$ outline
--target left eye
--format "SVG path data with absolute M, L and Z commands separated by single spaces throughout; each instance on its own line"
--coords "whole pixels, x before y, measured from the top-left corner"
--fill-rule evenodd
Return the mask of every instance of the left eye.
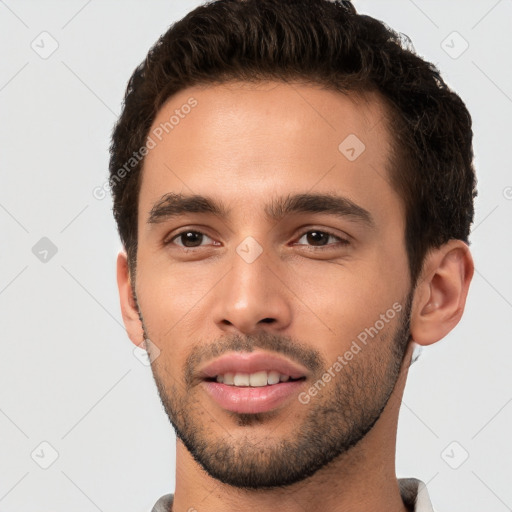
M 328 232 L 317 230 L 311 230 L 304 233 L 299 240 L 300 242 L 305 236 L 309 243 L 318 244 L 320 245 L 314 245 L 315 248 L 324 246 L 328 244 L 329 237 L 335 239 L 342 245 L 348 245 L 349 241 L 338 236 Z M 305 245 L 303 244 L 297 244 L 300 245 Z
M 330 238 L 337 240 L 340 245 L 349 245 L 349 241 L 338 236 L 328 232 L 317 230 L 311 230 L 304 233 L 298 240 L 297 245 L 306 245 L 300 242 L 304 237 L 308 243 L 313 245 L 314 248 L 320 248 L 327 245 L 332 245 L 328 243 Z M 205 237 L 212 240 L 209 236 L 201 232 L 189 230 L 179 233 L 169 240 L 166 244 L 174 243 L 176 241 L 182 242 L 175 244 L 187 249 L 198 247 L 200 247 Z M 217 241 L 213 243 L 219 245 Z

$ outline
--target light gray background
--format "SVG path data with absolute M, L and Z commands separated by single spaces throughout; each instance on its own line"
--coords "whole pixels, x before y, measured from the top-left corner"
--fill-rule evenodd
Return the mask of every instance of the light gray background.
M 0 0 L 0 106 L 1 110 L 0 263 L 0 314 L 2 338 L 0 365 L 0 511 L 147 511 L 160 495 L 174 490 L 174 435 L 158 399 L 149 368 L 136 357 L 122 325 L 115 281 L 115 258 L 120 245 L 111 213 L 111 198 L 95 199 L 92 191 L 106 181 L 109 139 L 129 76 L 159 35 L 200 1 L 30 1 Z M 512 276 L 510 269 L 512 242 L 512 179 L 510 159 L 510 119 L 512 115 L 512 2 L 508 0 L 451 1 L 403 0 L 355 1 L 359 10 L 383 20 L 411 38 L 417 51 L 440 68 L 446 80 L 462 96 L 473 116 L 479 191 L 472 245 L 476 269 L 463 321 L 446 339 L 424 350 L 420 360 L 412 366 L 400 416 L 397 457 L 397 476 L 415 476 L 426 482 L 437 512 L 501 512 L 512 508 L 512 448 L 509 440 L 512 416 L 511 356 Z M 58 248 L 55 255 L 43 244 L 45 236 Z M 40 56 L 51 49 L 58 42 L 58 49 L 46 59 Z M 39 466 L 51 464 L 55 449 L 59 456 L 47 470 Z

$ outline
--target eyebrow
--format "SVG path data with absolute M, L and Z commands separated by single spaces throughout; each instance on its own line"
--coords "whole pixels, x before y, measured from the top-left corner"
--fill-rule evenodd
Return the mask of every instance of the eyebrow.
M 363 223 L 372 228 L 376 225 L 370 212 L 355 203 L 348 198 L 332 194 L 308 194 L 286 195 L 275 199 L 265 206 L 265 214 L 268 220 L 278 221 L 289 215 L 304 213 L 321 213 L 343 218 L 349 218 Z M 210 197 L 201 195 L 189 195 L 168 193 L 155 203 L 149 213 L 148 224 L 157 224 L 189 213 L 211 214 L 225 219 L 229 218 L 231 211 L 221 202 L 217 201 Z

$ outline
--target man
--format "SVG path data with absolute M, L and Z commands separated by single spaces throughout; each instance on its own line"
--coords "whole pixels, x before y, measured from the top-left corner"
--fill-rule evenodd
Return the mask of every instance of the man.
M 425 484 L 416 479 L 395 478 L 395 443 L 399 409 L 414 346 L 426 346 L 443 338 L 460 321 L 473 271 L 468 239 L 476 191 L 473 165 L 471 119 L 461 99 L 446 86 L 435 67 L 416 56 L 395 33 L 375 19 L 357 14 L 351 3 L 322 0 L 218 0 L 195 9 L 162 36 L 130 79 L 121 116 L 113 133 L 110 168 L 115 214 L 125 251 L 118 255 L 117 273 L 123 319 L 131 342 L 146 347 L 161 400 L 177 436 L 175 493 L 159 499 L 153 511 L 390 511 L 432 511 Z

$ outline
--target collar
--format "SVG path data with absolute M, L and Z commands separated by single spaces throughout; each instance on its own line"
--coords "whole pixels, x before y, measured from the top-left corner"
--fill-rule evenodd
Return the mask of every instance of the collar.
M 414 478 L 400 478 L 398 481 L 400 492 L 403 502 L 410 512 L 434 512 L 425 483 L 418 479 Z
M 399 478 L 398 483 L 401 496 L 404 503 L 410 512 L 434 512 L 430 499 L 426 485 L 421 480 L 414 478 Z M 168 494 L 161 497 L 155 504 L 151 512 L 171 512 L 171 509 L 173 501 L 173 494 Z

